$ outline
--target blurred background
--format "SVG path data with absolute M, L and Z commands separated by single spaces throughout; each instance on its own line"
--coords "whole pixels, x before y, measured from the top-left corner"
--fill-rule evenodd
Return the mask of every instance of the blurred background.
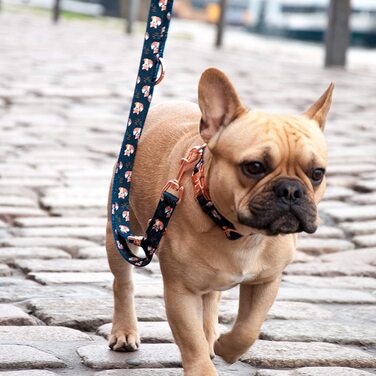
M 174 9 L 174 16 L 180 18 L 186 18 L 214 24 L 219 24 L 222 12 L 225 24 L 239 27 L 245 31 L 288 38 L 294 38 L 302 40 L 323 42 L 328 25 L 328 14 L 330 5 L 336 17 L 349 24 L 351 45 L 376 47 L 376 2 L 372 0 L 351 0 L 351 6 L 349 0 L 336 1 L 326 0 L 177 0 Z M 22 5 L 37 9 L 49 9 L 54 11 L 54 17 L 58 18 L 60 14 L 67 15 L 77 15 L 97 17 L 120 17 L 125 18 L 130 22 L 146 20 L 149 4 L 148 0 L 1 0 L 7 4 Z M 132 29 L 132 25 L 128 25 L 128 31 Z M 348 25 L 343 25 L 345 32 Z

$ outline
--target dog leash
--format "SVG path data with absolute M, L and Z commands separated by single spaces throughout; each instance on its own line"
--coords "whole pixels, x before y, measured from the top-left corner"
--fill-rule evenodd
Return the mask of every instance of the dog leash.
M 176 179 L 166 185 L 153 217 L 150 221 L 144 236 L 135 236 L 132 232 L 130 225 L 129 202 L 129 196 L 132 174 L 137 147 L 151 102 L 154 88 L 163 78 L 165 72 L 162 58 L 167 37 L 173 4 L 173 0 L 151 0 L 146 32 L 138 74 L 126 130 L 118 158 L 112 184 L 111 201 L 111 213 L 112 231 L 117 248 L 123 258 L 130 263 L 136 266 L 144 266 L 149 264 L 167 227 L 169 221 L 183 191 L 179 185 L 180 181 Z M 129 247 L 127 242 L 140 246 L 145 251 L 145 257 L 136 256 Z M 166 190 L 170 188 L 178 190 L 178 196 L 173 195 Z M 182 168 L 186 167 L 186 163 L 182 163 Z M 161 71 L 158 77 L 160 67 Z
M 173 0 L 151 0 L 147 26 L 142 54 L 131 107 L 126 129 L 117 162 L 112 183 L 111 198 L 111 215 L 112 231 L 117 249 L 123 258 L 132 265 L 140 267 L 148 265 L 151 261 L 163 236 L 166 232 L 168 224 L 177 205 L 181 201 L 184 191 L 181 180 L 185 172 L 193 169 L 192 179 L 195 186 L 196 197 L 203 211 L 208 214 L 216 224 L 222 228 L 228 239 L 235 240 L 241 237 L 233 225 L 216 210 L 205 187 L 205 177 L 203 169 L 203 156 L 205 145 L 192 148 L 187 157 L 181 159 L 180 167 L 176 178 L 169 181 L 162 190 L 162 194 L 154 214 L 143 236 L 133 235 L 130 224 L 130 202 L 129 197 L 135 156 L 152 98 L 154 87 L 162 81 L 165 71 L 162 58 L 167 37 L 173 4 Z M 128 242 L 142 248 L 146 257 L 136 256 L 129 247 Z M 160 67 L 162 72 L 158 75 Z

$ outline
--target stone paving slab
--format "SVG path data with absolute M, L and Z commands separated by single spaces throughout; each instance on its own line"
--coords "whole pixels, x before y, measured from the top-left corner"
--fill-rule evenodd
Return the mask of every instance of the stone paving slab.
M 356 290 L 334 289 L 330 288 L 326 289 L 296 288 L 281 288 L 277 296 L 277 299 L 282 300 L 296 301 L 316 303 L 329 303 L 352 304 L 375 304 L 376 300 L 376 297 L 369 293 Z
M 20 345 L 0 345 L 0 368 L 4 369 L 37 368 L 58 368 L 65 367 L 65 363 L 53 355 L 30 346 Z
M 43 299 L 50 298 L 59 299 L 57 298 L 71 297 L 72 299 L 85 297 L 87 298 L 94 297 L 98 299 L 111 299 L 111 294 L 105 290 L 91 286 L 84 285 L 42 286 L 34 281 L 18 279 L 4 278 L 0 278 L 0 302 L 5 303 L 23 301 L 34 298 L 39 298 Z
M 354 347 L 318 342 L 309 343 L 305 342 L 268 341 L 258 340 L 241 360 L 256 367 L 277 368 L 292 368 L 309 366 L 312 367 L 337 366 L 342 367 L 367 368 L 375 367 L 376 363 L 376 358 L 371 354 Z
M 44 326 L 0 326 L 0 342 L 7 343 L 19 343 L 17 342 L 27 343 L 37 341 L 53 342 L 78 341 L 90 341 L 92 340 L 90 336 L 84 333 L 74 329 L 62 327 Z
M 0 216 L 15 216 L 13 217 L 22 216 L 45 216 L 46 214 L 44 211 L 38 208 L 22 207 L 0 206 Z M 10 185 L 8 186 L 11 187 L 12 186 L 11 182 L 6 182 Z M 0 186 L 3 182 L 4 183 L 1 179 L 0 182 Z
M 361 235 L 375 233 L 376 231 L 376 221 L 367 221 L 365 222 L 344 222 L 339 225 L 341 228 L 352 235 Z
M 343 264 L 350 264 L 363 263 L 370 264 L 376 260 L 376 248 L 364 248 L 360 249 L 352 250 L 335 254 L 323 255 L 318 259 L 325 262 L 331 262 L 339 264 L 340 267 L 342 263 Z
M 83 296 L 79 297 L 50 298 L 32 299 L 27 302 L 27 306 L 35 316 L 49 325 L 65 326 L 82 330 L 89 331 L 96 330 L 100 325 L 111 322 L 112 316 L 113 302 L 110 294 L 106 297 L 92 298 Z M 144 299 L 140 298 L 136 300 L 136 310 L 139 321 L 166 321 L 166 316 L 164 306 L 161 299 Z
M 152 368 L 154 369 L 147 368 L 142 369 L 128 369 L 108 370 L 95 373 L 95 376 L 146 376 L 150 375 L 161 376 L 183 376 L 183 370 L 176 368 L 166 368 L 160 369 Z M 245 376 L 249 376 L 249 373 L 244 375 Z
M 35 259 L 70 259 L 71 255 L 64 251 L 56 248 L 48 247 L 0 247 L 0 261 L 8 263 L 12 263 L 16 260 Z
M 364 180 L 362 181 L 358 181 L 355 186 L 356 189 L 363 192 L 371 192 L 376 190 L 376 182 L 373 180 Z
M 5 325 L 36 325 L 36 320 L 23 311 L 22 309 L 13 305 L 7 304 L 0 304 L 0 326 Z M 1 326 L 0 329 L 1 332 Z
M 260 335 L 260 339 L 279 341 L 314 342 L 326 342 L 342 344 L 371 345 L 376 344 L 376 332 L 372 333 L 369 323 L 339 323 L 334 321 L 302 320 L 272 320 L 264 322 Z
M 38 203 L 32 199 L 27 197 L 11 196 L 9 195 L 5 196 L 1 196 L 0 194 L 0 206 L 24 207 L 37 207 Z M 2 177 L 7 175 L 1 167 L 1 169 Z M 21 172 L 17 171 L 13 168 L 13 171 L 18 174 Z
M 89 247 L 87 248 L 83 248 L 79 249 L 76 256 L 80 259 L 100 258 L 104 258 L 108 256 L 104 247 Z
M 353 240 L 356 245 L 360 247 L 375 247 L 376 245 L 376 235 L 372 234 L 368 234 L 370 235 L 359 235 L 354 237 Z
M 96 244 L 90 241 L 82 239 L 72 238 L 67 237 L 65 238 L 61 238 L 27 237 L 22 237 L 18 238 L 12 238 L 0 239 L 0 247 L 4 246 L 7 247 L 46 247 L 59 248 L 68 252 L 73 255 L 77 252 L 79 248 L 89 247 L 96 246 Z
M 376 203 L 376 194 L 374 191 L 373 193 L 365 194 L 364 193 L 359 195 L 357 195 L 351 198 L 351 201 L 355 203 L 355 204 L 366 205 L 375 205 Z
M 322 319 L 329 319 L 333 317 L 333 313 L 324 307 L 311 303 L 291 301 L 275 301 L 267 315 L 267 319 L 293 320 Z M 219 321 L 224 324 L 232 323 L 236 318 L 238 309 L 238 305 L 237 301 L 230 301 L 222 300 L 220 304 L 219 315 Z
M 43 227 L 23 228 L 17 231 L 16 234 L 17 235 L 28 237 L 39 237 L 43 236 L 48 237 L 74 237 L 87 239 L 97 241 L 103 241 L 105 237 L 105 226 L 97 227 L 76 227 L 68 226 L 64 227 L 58 226 L 53 227 Z
M 348 250 L 354 248 L 354 244 L 346 240 L 340 239 L 324 239 L 306 238 L 302 238 L 298 240 L 297 249 L 308 254 L 313 255 L 318 255 Z
M 324 319 L 328 319 L 332 317 L 332 313 L 324 307 L 316 304 L 308 303 L 304 302 L 286 301 L 275 301 L 267 315 L 268 319 L 295 320 L 315 319 L 316 320 Z
M 44 370 L 26 370 L 22 371 L 12 371 L 0 372 L 1 376 L 56 376 L 57 374 L 53 372 Z
M 24 273 L 35 272 L 83 272 L 79 274 L 89 272 L 108 272 L 109 270 L 107 259 L 80 260 L 76 259 L 64 260 L 60 259 L 56 260 L 35 260 L 31 259 L 29 260 L 20 260 L 13 263 L 16 267 L 21 269 Z M 82 280 L 78 279 L 73 282 L 80 283 Z M 60 276 L 67 277 L 65 273 Z
M 345 237 L 344 231 L 337 227 L 321 225 L 314 234 L 308 234 L 304 233 L 300 234 L 299 238 L 301 239 L 308 238 L 312 238 L 335 239 L 341 239 Z
M 357 289 L 376 290 L 376 279 L 367 277 L 354 277 L 350 276 L 336 277 L 327 277 L 305 276 L 301 276 L 290 275 L 286 276 L 283 276 L 283 281 L 299 286 L 306 286 L 316 288 L 328 288 L 329 285 L 332 288 L 353 289 Z
M 376 219 L 376 205 L 372 205 L 362 206 L 352 206 L 348 208 L 344 207 L 345 208 L 338 208 L 328 209 L 330 208 L 325 209 L 325 212 L 333 217 L 336 221 L 361 221 L 372 220 Z
M 81 347 L 77 351 L 83 362 L 86 366 L 96 369 L 115 368 L 125 369 L 134 368 L 152 368 L 177 367 L 181 366 L 181 361 L 180 354 L 176 345 L 172 344 L 143 344 L 137 352 L 125 353 L 114 352 L 108 349 L 108 347 L 100 345 L 90 345 Z M 220 374 L 225 376 L 234 374 L 247 376 L 251 375 L 255 375 L 255 370 L 239 362 L 232 365 L 228 365 L 219 358 L 214 361 Z
M 142 376 L 152 375 L 159 376 L 183 376 L 183 369 L 169 368 L 158 369 L 158 368 L 149 369 L 132 369 L 114 370 L 102 371 L 95 374 L 95 376 Z M 220 357 L 216 357 L 213 361 L 220 376 L 231 376 L 235 375 L 242 376 L 256 376 L 256 369 L 245 364 L 238 362 L 232 365 L 226 364 Z
M 345 323 L 361 321 L 370 323 L 370 325 L 374 325 L 376 323 L 375 306 L 373 305 L 340 305 L 332 306 L 332 310 L 334 314 L 333 317 L 342 317 Z
M 176 345 L 172 344 L 143 344 L 137 352 L 125 353 L 121 353 L 112 351 L 105 345 L 89 345 L 80 347 L 77 351 L 83 363 L 88 367 L 97 369 L 116 368 L 153 368 L 176 367 L 181 367 L 181 361 L 180 354 Z
M 371 304 L 338 304 L 328 303 L 316 304 L 299 302 L 283 301 L 276 301 L 273 305 L 267 316 L 267 320 L 313 320 L 317 321 L 324 320 L 337 320 L 340 322 L 348 323 L 361 321 L 371 323 L 376 323 L 375 306 Z M 223 307 L 223 301 L 221 302 L 220 317 L 220 322 L 226 325 L 233 323 L 237 314 L 237 305 L 234 304 L 229 307 Z M 278 305 L 281 303 L 285 304 L 282 306 Z
M 258 370 L 256 376 L 369 376 L 375 374 L 362 370 L 358 370 L 353 368 L 343 367 L 306 367 L 292 370 Z
M 46 272 L 38 272 L 36 273 L 29 273 L 28 277 L 44 285 L 63 284 L 95 284 L 104 285 L 113 282 L 113 275 L 109 272 L 64 272 L 60 273 Z
M 12 270 L 7 266 L 9 265 L 3 264 L 0 263 L 0 277 L 4 277 L 11 276 L 12 274 Z
M 354 194 L 354 191 L 351 189 L 339 186 L 333 186 L 329 185 L 326 190 L 325 195 L 325 199 L 328 200 L 337 200 L 346 199 Z
M 47 227 L 64 226 L 66 227 L 71 226 L 78 226 L 82 227 L 91 226 L 105 228 L 107 220 L 106 218 L 78 217 L 24 217 L 26 218 L 20 217 L 15 220 L 16 224 L 22 227 L 30 228 L 33 227 L 42 227 L 49 226 Z
M 108 370 L 95 373 L 95 376 L 125 376 L 123 375 L 132 376 L 146 376 L 150 375 L 161 376 L 183 376 L 183 370 L 175 368 L 166 368 L 160 369 L 152 368 L 154 369 L 147 368 L 143 369 L 128 369 Z M 248 376 L 249 373 L 244 375 L 244 376 Z
M 343 276 L 376 277 L 376 268 L 371 265 L 367 265 L 360 263 L 356 263 L 356 259 L 353 263 L 343 263 L 339 265 L 333 262 L 331 263 L 309 262 L 302 264 L 291 264 L 284 270 L 284 274 L 299 275 L 327 276 Z

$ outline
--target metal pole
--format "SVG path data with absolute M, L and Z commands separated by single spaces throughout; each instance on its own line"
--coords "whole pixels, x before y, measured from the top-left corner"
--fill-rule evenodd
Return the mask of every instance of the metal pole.
M 350 36 L 350 28 L 351 4 L 351 0 L 331 0 L 328 11 L 328 25 L 325 38 L 326 51 L 325 60 L 325 67 L 336 66 L 340 66 L 344 67 L 346 64 L 346 55 L 349 44 Z
M 128 0 L 128 9 L 126 12 L 126 33 L 128 34 L 132 34 L 133 30 L 133 25 L 136 17 L 137 5 L 137 0 Z
M 227 6 L 228 0 L 220 0 L 220 16 L 217 25 L 217 32 L 215 44 L 216 47 L 219 48 L 221 47 L 223 43 L 223 39 L 225 23 L 225 17 Z
M 60 16 L 60 5 L 61 1 L 59 0 L 55 0 L 53 8 L 53 21 L 54 23 L 58 23 Z

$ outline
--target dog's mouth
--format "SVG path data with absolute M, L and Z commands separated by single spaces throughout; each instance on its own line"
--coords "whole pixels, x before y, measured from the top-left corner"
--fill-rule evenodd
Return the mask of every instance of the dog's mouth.
M 308 208 L 299 208 L 291 206 L 288 210 L 281 211 L 276 208 L 273 210 L 263 209 L 265 210 L 252 210 L 250 215 L 238 214 L 238 219 L 239 223 L 246 225 L 263 233 L 270 236 L 274 236 L 282 234 L 290 234 L 304 232 L 312 234 L 317 230 L 316 219 L 316 208 L 311 206 Z
M 273 236 L 283 234 L 288 234 L 304 232 L 310 233 L 314 233 L 316 230 L 316 225 L 312 223 L 307 223 L 298 219 L 294 214 L 290 213 L 278 218 L 271 223 L 265 230 L 267 235 L 271 235 Z

